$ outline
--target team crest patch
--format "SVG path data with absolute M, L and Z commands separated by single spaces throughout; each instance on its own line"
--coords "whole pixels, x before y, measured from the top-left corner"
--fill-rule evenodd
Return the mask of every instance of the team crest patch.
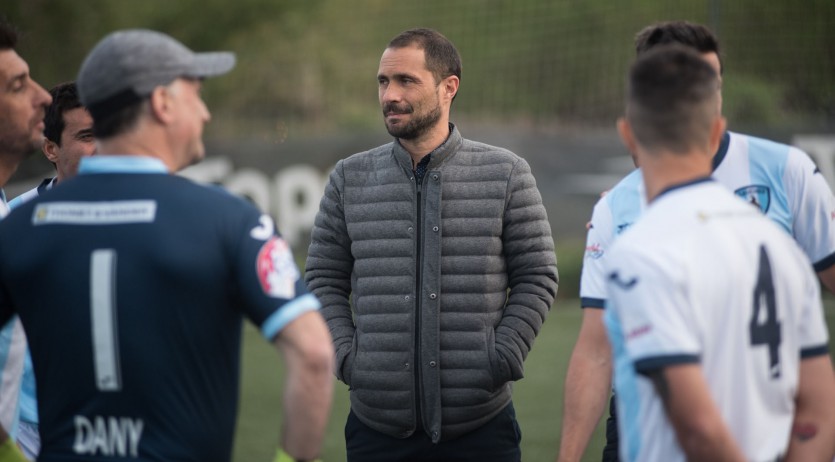
M 587 246 L 585 250 L 585 254 L 587 258 L 598 259 L 602 257 L 604 253 L 603 247 L 598 243 L 594 243 L 594 244 Z
M 299 278 L 300 274 L 293 259 L 291 250 L 285 241 L 278 237 L 273 237 L 262 246 L 257 256 L 257 272 L 262 288 L 267 295 L 285 299 L 291 299 L 295 297 L 295 285 Z
M 760 209 L 764 213 L 768 212 L 770 205 L 770 188 L 763 185 L 750 185 L 748 186 L 742 187 L 735 190 L 735 194 L 739 197 Z

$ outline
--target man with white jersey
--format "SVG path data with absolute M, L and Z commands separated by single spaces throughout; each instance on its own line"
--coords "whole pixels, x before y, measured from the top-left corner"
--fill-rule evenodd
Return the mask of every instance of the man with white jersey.
M 40 146 L 43 140 L 43 118 L 45 110 L 51 100 L 49 94 L 30 77 L 28 65 L 16 52 L 17 34 L 13 27 L 0 19 L 0 188 L 7 182 L 22 161 L 31 153 Z M 0 335 L 0 427 L 0 460 L 25 460 L 13 440 L 6 432 L 15 433 L 19 413 L 18 402 L 26 345 L 23 329 L 18 319 L 14 319 L 6 323 Z M 8 213 L 5 195 L 0 189 L 0 219 Z
M 614 354 L 621 461 L 663 460 L 760 461 L 830 461 L 835 455 L 835 376 L 828 353 L 828 338 L 817 280 L 804 253 L 784 231 L 710 177 L 713 170 L 712 159 L 724 133 L 725 123 L 719 112 L 719 75 L 699 54 L 683 46 L 662 46 L 641 56 L 630 70 L 626 114 L 617 124 L 620 135 L 641 166 L 648 205 L 643 217 L 612 246 L 605 269 L 608 304 L 604 318 Z
M 202 79 L 231 71 L 235 61 L 233 53 L 195 53 L 165 34 L 146 30 L 123 30 L 108 35 L 85 57 L 77 81 L 81 101 L 92 114 L 99 155 L 82 159 L 76 178 L 15 208 L 0 227 L 0 321 L 19 313 L 29 341 L 38 387 L 39 428 L 42 445 L 38 461 L 230 461 L 236 415 L 242 318 L 247 316 L 283 355 L 286 369 L 281 444 L 275 460 L 314 460 L 320 453 L 331 400 L 333 353 L 328 329 L 318 311 L 319 301 L 307 291 L 286 242 L 278 235 L 271 219 L 246 201 L 217 188 L 198 185 L 173 173 L 205 157 L 201 131 L 211 117 L 200 95 Z
M 831 190 L 808 155 L 795 148 L 762 139 L 727 131 L 723 135 L 712 159 L 712 176 L 718 182 L 757 207 L 795 239 L 811 261 L 820 278 L 832 292 L 835 287 L 835 224 L 832 220 L 835 204 Z M 565 383 L 564 410 L 559 462 L 577 462 L 585 450 L 594 429 L 604 412 L 611 388 L 611 351 L 603 323 L 603 309 L 606 301 L 604 268 L 610 247 L 615 239 L 641 216 L 646 203 L 641 170 L 636 169 L 599 200 L 594 209 L 587 238 L 580 290 L 583 319 L 579 336 L 570 360 Z M 636 49 L 639 56 L 661 45 L 674 43 L 692 48 L 719 73 L 721 86 L 721 64 L 718 41 L 711 31 L 702 25 L 685 22 L 665 22 L 652 25 L 641 31 L 636 38 Z M 602 461 L 617 461 L 618 439 L 614 396 L 610 406 L 611 417 L 607 423 L 607 444 L 603 452 Z

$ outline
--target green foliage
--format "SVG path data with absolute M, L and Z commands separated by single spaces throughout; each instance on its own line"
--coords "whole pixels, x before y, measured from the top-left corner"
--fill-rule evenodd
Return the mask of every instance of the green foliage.
M 585 245 L 583 241 L 574 239 L 566 241 L 558 241 L 556 244 L 556 251 L 558 262 L 559 280 L 558 300 L 563 300 L 577 298 L 579 294 L 580 277 L 585 250 Z
M 224 120 L 239 120 L 231 133 L 250 133 L 262 124 L 248 121 L 266 118 L 270 123 L 313 130 L 379 127 L 375 75 L 381 51 L 392 36 L 410 27 L 432 27 L 441 31 L 457 44 L 464 60 L 464 76 L 454 111 L 470 120 L 528 120 L 551 125 L 555 120 L 608 126 L 622 110 L 623 78 L 633 57 L 632 40 L 637 31 L 654 21 L 678 19 L 707 23 L 716 30 L 722 42 L 729 85 L 727 104 L 736 123 L 783 123 L 782 111 L 809 121 L 832 122 L 835 105 L 835 3 L 830 0 L 808 0 L 801 8 L 788 0 L 758 1 L 696 0 L 684 3 L 659 0 L 606 1 L 480 0 L 401 2 L 374 0 L 343 2 L 272 0 L 147 0 L 140 2 L 104 0 L 9 0 L 3 4 L 6 15 L 28 34 L 21 47 L 35 77 L 47 86 L 74 78 L 83 57 L 102 35 L 117 28 L 144 27 L 165 31 L 197 50 L 229 49 L 238 53 L 239 67 L 227 77 L 209 81 L 205 90 L 215 113 L 225 114 Z M 739 94 L 743 101 L 730 101 Z
M 780 88 L 776 85 L 755 77 L 746 75 L 736 75 L 723 81 L 723 113 L 731 125 L 736 121 L 744 121 L 748 124 L 754 124 L 764 126 L 773 126 L 780 122 L 784 122 L 789 115 L 781 107 L 781 99 Z

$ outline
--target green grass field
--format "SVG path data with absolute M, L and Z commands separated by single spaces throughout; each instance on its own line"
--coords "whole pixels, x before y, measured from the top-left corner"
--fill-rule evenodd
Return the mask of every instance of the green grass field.
M 514 386 L 514 402 L 523 435 L 522 448 L 524 462 L 554 461 L 557 452 L 562 412 L 563 382 L 569 356 L 576 338 L 581 318 L 578 300 L 559 300 L 552 310 L 526 362 L 526 377 Z M 271 462 L 278 439 L 281 397 L 279 354 L 263 340 L 254 328 L 248 325 L 245 330 L 245 342 L 243 348 L 241 398 L 234 456 L 236 462 Z M 347 386 L 337 381 L 335 388 L 334 402 L 324 450 L 324 462 L 339 462 L 345 460 L 343 429 L 349 409 Z M 583 461 L 599 461 L 603 442 L 603 426 L 599 425 Z M 835 301 L 827 298 L 826 316 L 830 332 L 835 332 Z

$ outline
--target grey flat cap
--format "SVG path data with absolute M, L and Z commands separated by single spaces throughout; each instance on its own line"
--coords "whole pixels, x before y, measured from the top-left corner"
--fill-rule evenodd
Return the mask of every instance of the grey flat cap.
M 181 77 L 202 78 L 224 74 L 235 66 L 235 55 L 230 52 L 195 53 L 168 35 L 155 31 L 140 29 L 118 31 L 110 34 L 100 41 L 85 58 L 78 75 L 77 82 L 80 99 L 95 119 L 108 115 L 148 96 L 157 86 L 166 85 Z

